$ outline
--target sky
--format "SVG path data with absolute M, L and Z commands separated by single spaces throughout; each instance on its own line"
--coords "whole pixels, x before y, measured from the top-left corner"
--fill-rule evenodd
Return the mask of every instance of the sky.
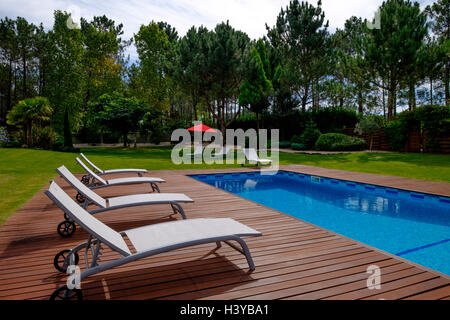
M 265 24 L 274 25 L 281 8 L 285 8 L 289 4 L 289 0 L 119 0 L 70 0 L 66 1 L 58 0 L 0 0 L 0 18 L 8 17 L 13 18 L 20 16 L 36 24 L 42 23 L 47 30 L 53 26 L 53 11 L 58 9 L 72 13 L 75 21 L 81 16 L 88 20 L 97 15 L 104 15 L 124 25 L 124 39 L 128 39 L 138 32 L 140 25 L 147 24 L 151 21 L 165 21 L 177 29 L 179 35 L 183 36 L 190 27 L 203 25 L 212 30 L 218 23 L 229 20 L 230 24 L 236 29 L 246 32 L 251 38 L 256 39 L 266 35 Z M 346 20 L 352 16 L 372 19 L 382 0 L 322 0 L 322 6 L 330 25 L 330 29 L 342 28 Z M 132 61 L 137 58 L 135 49 L 133 45 L 128 50 Z M 433 0 L 418 0 L 422 7 L 434 2 Z M 310 3 L 316 5 L 318 0 L 311 0 Z

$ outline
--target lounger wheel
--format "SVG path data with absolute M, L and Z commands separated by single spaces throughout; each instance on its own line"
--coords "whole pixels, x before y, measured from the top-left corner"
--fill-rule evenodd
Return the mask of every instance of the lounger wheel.
M 67 269 L 67 267 L 64 267 L 64 264 L 71 251 L 71 250 L 66 249 L 59 252 L 55 255 L 53 263 L 54 263 L 54 267 L 59 271 L 65 273 Z M 79 256 L 77 253 L 73 253 L 74 257 L 74 261 L 75 265 L 77 265 L 79 261 Z
M 88 175 L 83 175 L 81 179 L 81 182 L 86 185 L 90 184 L 89 183 L 90 178 L 89 177 Z
M 57 231 L 60 236 L 64 237 L 68 237 L 72 236 L 75 231 L 76 231 L 76 227 L 74 222 L 66 220 L 58 224 Z
M 84 203 L 86 198 L 80 193 L 77 193 L 76 198 L 76 200 L 80 203 Z
M 52 294 L 50 298 L 50 300 L 82 300 L 83 298 L 81 290 L 77 289 L 70 289 L 65 285 L 55 290 Z

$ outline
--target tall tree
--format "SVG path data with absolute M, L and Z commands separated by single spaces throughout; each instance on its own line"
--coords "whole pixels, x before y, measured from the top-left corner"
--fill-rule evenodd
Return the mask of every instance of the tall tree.
M 388 0 L 380 6 L 381 29 L 367 29 L 367 37 L 365 37 L 364 50 L 366 64 L 375 70 L 379 76 L 386 79 L 386 86 L 378 81 L 374 82 L 380 87 L 388 90 L 388 121 L 392 120 L 396 104 L 398 87 L 401 82 L 406 80 L 408 76 L 412 66 L 416 64 L 418 60 L 418 55 L 422 46 L 424 38 L 427 33 L 426 15 L 420 11 L 420 7 L 418 3 L 412 3 L 408 0 Z
M 55 11 L 54 16 L 54 26 L 50 33 L 52 45 L 52 58 L 51 65 L 52 71 L 49 77 L 49 87 L 53 89 L 49 91 L 49 98 L 51 103 L 55 110 L 55 115 L 54 119 L 56 128 L 64 133 L 64 145 L 67 147 L 73 147 L 72 136 L 72 131 L 80 118 L 79 110 L 82 103 L 82 82 L 83 78 L 82 67 L 83 44 L 81 32 L 78 28 L 68 28 L 67 20 L 71 17 L 69 13 L 59 11 Z
M 276 25 L 272 28 L 266 27 L 268 31 L 268 38 L 272 46 L 280 50 L 282 54 L 283 65 L 286 70 L 285 76 L 289 76 L 289 83 L 293 92 L 300 98 L 302 110 L 305 111 L 310 98 L 313 84 L 318 82 L 321 77 L 325 75 L 325 70 L 326 64 L 324 60 L 327 56 L 328 21 L 325 23 L 325 15 L 321 7 L 321 0 L 318 1 L 317 8 L 306 2 L 300 2 L 297 0 L 292 0 L 285 10 L 283 8 L 277 18 Z
M 204 85 L 202 81 L 203 69 L 208 47 L 207 46 L 206 38 L 209 36 L 208 31 L 205 27 L 202 26 L 198 28 L 194 27 L 190 28 L 184 37 L 180 40 L 179 47 L 179 51 L 180 53 L 177 66 L 176 78 L 181 85 L 184 92 L 190 99 L 192 106 L 192 117 L 194 120 L 198 120 L 198 105 L 202 96 Z
M 247 59 L 245 69 L 246 78 L 245 79 L 240 87 L 239 104 L 246 107 L 256 115 L 257 127 L 258 131 L 260 127 L 260 120 L 259 115 L 270 106 L 269 96 L 272 94 L 273 88 L 270 80 L 268 79 L 267 74 L 270 74 L 270 64 L 267 58 L 264 44 L 262 40 L 258 40 L 255 47 L 251 51 L 250 55 Z
M 34 44 L 34 34 L 36 29 L 35 25 L 27 22 L 27 20 L 19 16 L 16 21 L 17 29 L 17 39 L 18 55 L 20 56 L 22 67 L 22 97 L 25 98 L 27 97 L 27 87 L 28 63 L 32 56 Z
M 16 32 L 16 26 L 15 21 L 5 17 L 5 19 L 0 20 L 0 56 L 1 62 L 4 67 L 3 71 L 1 74 L 2 99 L 4 95 L 6 99 L 5 107 L 2 106 L 0 116 L 0 122 L 3 126 L 6 122 L 6 115 L 13 105 L 12 96 L 13 84 L 13 80 L 16 62 L 18 58 L 18 48 Z
M 444 65 L 442 78 L 444 83 L 445 97 L 447 106 L 450 106 L 450 86 L 449 82 L 450 74 L 450 10 L 450 0 L 439 0 L 426 8 L 426 11 L 432 19 L 432 29 L 438 37 L 439 44 L 440 44 L 444 53 L 443 58 Z
M 81 19 L 81 31 L 83 39 L 84 48 L 82 61 L 84 74 L 83 89 L 84 90 L 83 105 L 85 109 L 90 100 L 96 100 L 99 96 L 103 94 L 122 90 L 122 85 L 123 67 L 120 62 L 120 58 L 126 44 L 122 40 L 120 36 L 123 34 L 123 24 L 116 25 L 114 21 L 104 16 L 95 16 L 91 22 Z
M 242 58 L 248 49 L 249 39 L 245 33 L 238 31 L 231 27 L 228 22 L 218 24 L 207 40 L 208 50 L 207 56 L 204 57 L 205 63 L 205 68 L 203 69 L 202 82 L 207 85 L 204 95 L 204 99 L 209 111 L 217 122 L 219 128 L 223 133 L 229 125 L 235 121 L 241 110 L 241 105 L 233 116 L 229 116 L 228 111 L 230 106 L 236 101 L 239 94 L 239 89 L 244 77 L 244 73 L 242 67 Z
M 142 25 L 138 33 L 134 35 L 134 39 L 140 61 L 140 69 L 136 80 L 140 89 L 138 93 L 140 97 L 150 105 L 154 106 L 161 110 L 167 109 L 168 105 L 167 88 L 167 75 L 165 72 L 167 69 L 167 60 L 170 48 L 167 33 L 159 28 L 158 24 L 152 21 L 148 26 Z

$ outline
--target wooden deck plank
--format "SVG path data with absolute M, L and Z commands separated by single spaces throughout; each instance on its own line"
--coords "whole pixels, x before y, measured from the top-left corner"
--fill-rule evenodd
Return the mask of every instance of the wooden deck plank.
M 162 192 L 187 193 L 196 203 L 183 205 L 189 218 L 213 217 L 230 217 L 262 232 L 262 237 L 246 239 L 257 267 L 254 272 L 249 272 L 245 257 L 227 246 L 215 251 L 213 245 L 205 245 L 177 250 L 135 262 L 86 279 L 82 284 L 85 299 L 316 299 L 404 299 L 444 299 L 450 296 L 450 281 L 447 277 L 384 253 L 360 243 L 192 179 L 186 175 L 222 172 L 248 172 L 255 169 L 244 168 L 229 170 L 200 170 L 151 172 L 151 176 L 159 176 L 168 182 L 161 185 Z M 57 273 L 52 264 L 54 255 L 59 251 L 86 240 L 88 234 L 79 228 L 74 236 L 68 239 L 61 239 L 56 233 L 56 226 L 62 219 L 62 213 L 43 193 L 44 188 L 6 221 L 0 230 L 0 299 L 47 299 L 53 290 L 65 283 L 66 275 Z M 282 169 L 309 174 L 366 183 L 385 185 L 390 187 L 450 196 L 450 184 L 432 183 L 401 178 L 371 175 L 303 166 L 287 166 Z M 116 230 L 124 230 L 159 222 L 179 219 L 179 215 L 170 217 L 170 206 L 159 205 L 127 209 L 114 212 L 98 214 L 98 218 Z M 367 266 L 374 263 L 382 267 L 383 279 L 382 290 L 368 290 L 365 286 Z M 149 187 L 136 185 L 98 190 L 105 197 L 147 192 Z M 101 262 L 111 261 L 118 257 L 117 253 L 106 249 Z M 76 194 L 61 178 L 55 179 L 72 197 Z

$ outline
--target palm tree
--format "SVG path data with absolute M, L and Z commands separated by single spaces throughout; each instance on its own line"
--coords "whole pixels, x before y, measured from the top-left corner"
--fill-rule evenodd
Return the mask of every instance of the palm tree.
M 23 128 L 24 138 L 26 143 L 30 148 L 33 144 L 32 131 L 33 126 L 41 126 L 45 123 L 50 121 L 53 110 L 47 98 L 38 96 L 36 97 L 22 100 L 16 105 L 13 108 L 7 115 L 7 123 L 18 127 Z

